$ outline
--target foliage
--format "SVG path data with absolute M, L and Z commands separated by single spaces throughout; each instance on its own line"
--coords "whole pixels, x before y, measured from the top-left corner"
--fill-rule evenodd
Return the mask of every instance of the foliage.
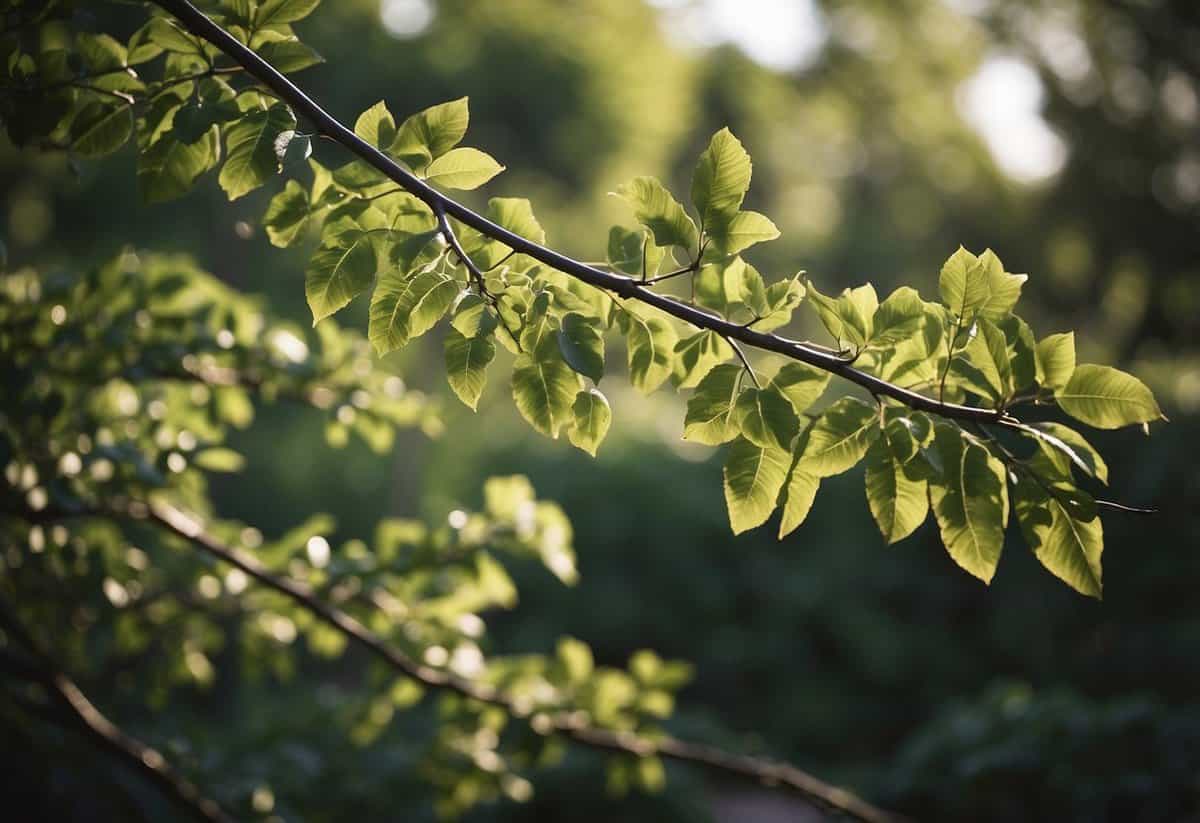
M 81 278 L 23 270 L 7 274 L 0 316 L 6 388 L 0 445 L 4 450 L 5 601 L 17 600 L 43 636 L 68 635 L 71 668 L 94 672 L 138 657 L 137 686 L 154 702 L 183 687 L 208 687 L 217 675 L 210 657 L 236 639 L 250 669 L 288 679 L 307 658 L 336 659 L 345 654 L 348 639 L 303 603 L 255 586 L 240 568 L 215 568 L 187 547 L 189 534 L 146 515 L 164 500 L 207 516 L 207 475 L 242 468 L 242 457 L 223 443 L 230 426 L 244 426 L 261 402 L 294 402 L 326 410 L 338 431 L 353 431 L 381 452 L 390 448 L 395 427 L 432 423 L 428 400 L 371 363 L 367 340 L 325 322 L 316 341 L 264 315 L 258 306 L 181 259 L 129 255 Z M 480 512 L 455 511 L 440 526 L 393 518 L 379 522 L 373 541 L 331 546 L 332 518 L 316 513 L 273 541 L 249 524 L 210 519 L 204 532 L 252 554 L 276 573 L 326 595 L 416 661 L 498 691 L 504 701 L 491 704 L 450 694 L 441 700 L 441 722 L 422 767 L 443 794 L 438 807 L 449 816 L 500 794 L 522 801 L 532 790 L 523 774 L 556 761 L 553 717 L 583 715 L 592 728 L 652 735 L 690 669 L 641 650 L 624 670 L 596 665 L 586 644 L 563 637 L 553 655 L 485 656 L 484 611 L 515 606 L 517 592 L 500 556 L 533 557 L 567 585 L 577 580 L 570 524 L 556 504 L 537 500 L 527 479 L 515 476 L 488 479 Z M 353 688 L 347 697 L 356 708 L 339 721 L 356 744 L 370 743 L 387 725 L 393 713 L 422 699 L 425 683 L 381 668 L 371 674 L 366 695 Z M 57 590 L 75 605 L 67 614 L 54 602 L 33 602 L 29 592 Z
M 1153 819 L 1181 818 L 1195 813 L 1195 807 L 1186 801 L 1195 763 L 1187 742 L 1200 733 L 1200 716 L 1172 717 L 1158 701 L 1143 696 L 1100 702 L 1063 690 L 1040 693 L 1021 683 L 1003 683 L 976 700 L 950 706 L 900 752 L 890 776 L 890 792 L 907 795 L 910 807 L 950 817 L 960 816 L 999 821 L 1029 814 L 1029 798 L 1013 788 L 1034 780 L 1040 785 L 1039 814 L 1054 817 L 1117 820 L 1132 816 Z
M 610 426 L 611 406 L 595 385 L 620 357 L 605 357 L 606 344 L 626 348 L 631 382 L 645 392 L 670 383 L 705 398 L 685 422 L 685 435 L 700 442 L 729 443 L 724 487 L 733 530 L 753 528 L 781 508 L 781 536 L 805 520 L 821 481 L 864 460 L 869 508 L 888 543 L 903 538 L 925 521 L 930 504 L 951 557 L 981 579 L 994 574 L 1011 503 L 1023 535 L 1045 565 L 1079 591 L 1099 595 L 1102 537 L 1095 502 L 1077 486 L 1078 479 L 1108 481 L 1105 462 L 1080 434 L 1056 422 L 980 427 L 907 410 L 887 398 L 822 400 L 829 373 L 789 361 L 760 386 L 751 365 L 735 365 L 734 342 L 711 328 L 684 328 L 664 314 L 600 295 L 455 222 L 464 252 L 487 276 L 477 279 L 424 203 L 390 206 L 402 196 L 357 160 L 331 172 L 313 160 L 311 184 L 290 178 L 262 220 L 276 246 L 316 241 L 307 290 L 315 321 L 374 288 L 368 337 L 381 352 L 404 346 L 451 315 L 445 342 L 446 372 L 451 388 L 470 408 L 479 403 L 492 362 L 513 353 L 513 392 L 518 408 L 535 428 L 595 453 Z M 985 255 L 956 254 L 942 271 L 942 305 L 928 303 L 903 286 L 881 303 L 867 286 L 828 298 L 801 276 L 769 284 L 739 253 L 779 234 L 768 217 L 740 209 L 750 177 L 749 159 L 729 131 L 718 132 L 696 169 L 688 209 L 654 178 L 640 178 L 617 190 L 631 202 L 641 227 L 609 232 L 608 267 L 640 280 L 693 281 L 691 301 L 755 330 L 782 328 L 802 301 L 832 336 L 836 356 L 896 384 L 977 408 L 1016 409 L 1023 404 L 1058 406 L 1069 415 L 1099 429 L 1158 419 L 1162 412 L 1141 382 L 1104 366 L 1075 366 L 1074 335 L 1050 335 L 1039 342 L 1011 312 L 1024 283 Z M 191 71 L 214 72 L 177 101 L 170 139 L 140 146 L 139 183 L 150 200 L 179 195 L 225 159 L 217 180 L 232 200 L 284 173 L 302 170 L 313 146 L 285 105 L 263 98 L 243 108 L 256 92 L 228 81 L 234 97 L 207 84 L 230 69 L 211 51 L 212 65 L 199 56 Z M 456 144 L 466 129 L 466 101 L 461 99 L 407 119 L 399 129 L 382 104 L 367 111 L 355 131 L 436 186 L 473 189 L 501 170 L 498 162 Z M 142 112 L 181 75 L 156 63 L 128 61 L 148 88 L 125 91 L 127 106 L 101 91 L 71 88 L 66 132 L 41 135 L 81 159 L 102 155 L 142 127 Z M 266 23 L 265 4 L 246 21 L 247 41 L 281 70 L 297 70 L 316 61 L 275 9 Z M 544 233 L 527 201 L 493 200 L 488 216 L 524 237 L 544 243 Z M 331 408 L 330 438 L 345 439 L 344 415 L 358 429 L 356 404 L 339 401 Z M 19 106 L 4 115 L 15 139 L 39 118 Z M 213 446 L 195 461 L 215 467 L 236 460 Z M 168 64 L 189 49 L 172 32 L 157 30 L 156 37 L 184 51 L 167 55 Z M 13 94 L 4 104 L 24 105 L 37 94 Z M 39 80 L 32 75 L 17 78 L 27 93 Z M 243 4 L 225 4 L 229 15 L 242 14 Z M 89 60 L 86 39 L 75 50 Z M 142 46 L 128 40 L 128 56 Z
M 684 432 L 717 443 L 732 441 L 725 471 L 726 500 L 734 533 L 758 526 L 782 503 L 788 532 L 802 521 L 819 478 L 842 473 L 871 455 L 866 494 L 884 537 L 891 543 L 911 533 L 932 510 L 948 552 L 966 571 L 986 582 L 994 576 L 1009 515 L 1009 485 L 1022 532 L 1048 570 L 1082 593 L 1100 597 L 1102 534 L 1095 498 L 1077 485 L 1079 475 L 1094 478 L 1095 451 L 1076 431 L 1060 427 L 1064 437 L 1016 421 L 1015 410 L 1025 404 L 1056 404 L 1069 415 L 1096 428 L 1115 428 L 1164 418 L 1153 396 L 1137 378 L 1110 367 L 1075 363 L 1070 334 L 1038 340 L 1014 310 L 1027 276 L 1008 273 L 995 253 L 957 250 L 940 270 L 940 304 L 902 286 L 881 302 L 870 283 L 827 297 L 801 275 L 769 284 L 740 254 L 780 233 L 765 215 L 740 208 L 751 181 L 751 157 L 729 129 L 720 130 L 698 160 L 690 191 L 695 219 L 658 179 L 642 176 L 616 190 L 633 208 L 642 233 L 615 226 L 609 236 L 611 271 L 639 273 L 641 289 L 676 276 L 691 278 L 694 304 L 713 311 L 719 323 L 684 339 L 670 314 L 647 304 L 642 290 L 615 294 L 579 281 L 469 226 L 458 240 L 439 205 L 359 157 L 330 170 L 309 157 L 310 185 L 290 179 L 268 206 L 264 224 L 277 246 L 319 235 L 306 275 L 306 291 L 315 324 L 373 288 L 368 334 L 380 355 L 402 347 L 450 315 L 457 334 L 446 341 L 447 376 L 456 395 L 475 408 L 498 344 L 513 353 L 512 392 L 517 408 L 535 429 L 595 453 L 609 427 L 611 405 L 596 385 L 604 375 L 606 335 L 623 337 L 632 385 L 648 394 L 668 381 L 696 386 Z M 15 54 L 16 80 L 44 88 L 58 83 L 64 114 L 38 137 L 83 156 L 113 152 L 133 129 L 98 146 L 88 129 L 82 151 L 72 131 L 76 108 L 135 119 L 142 158 L 195 153 L 194 162 L 139 166 L 144 190 L 154 197 L 180 195 L 219 161 L 220 136 L 227 147 L 219 178 L 230 199 L 242 196 L 312 152 L 286 102 L 252 84 L 237 91 L 229 80 L 241 66 L 218 67 L 222 51 L 167 18 L 155 16 L 102 64 L 87 65 L 83 77 L 109 71 L 121 87 L 96 92 L 85 79 L 37 71 L 37 55 Z M 781 370 L 763 387 L 745 356 L 742 370 L 715 369 L 736 350 L 720 319 L 764 331 L 788 325 L 802 301 L 812 307 L 834 341 L 835 364 L 854 367 L 896 389 L 936 392 L 936 401 L 914 407 L 903 395 L 873 389 L 875 405 L 847 397 L 819 410 L 820 392 L 784 390 L 794 374 Z M 503 169 L 488 154 L 458 146 L 469 126 L 466 98 L 429 108 L 399 123 L 380 101 L 358 117 L 353 132 L 423 180 L 445 188 L 474 189 Z M 254 47 L 295 37 L 289 22 L 308 13 L 310 4 L 279 18 L 249 4 L 213 9 L 213 14 L 241 43 Z M 497 225 L 536 244 L 545 240 L 528 200 L 492 198 L 487 215 Z M 989 421 L 1007 430 L 1019 457 L 982 425 L 965 425 L 956 405 L 995 411 Z M 133 71 L 129 52 L 138 64 L 166 53 L 161 78 L 146 85 L 151 70 Z M 192 129 L 191 106 L 214 110 L 203 129 Z M 789 509 L 783 489 L 797 472 L 804 481 Z

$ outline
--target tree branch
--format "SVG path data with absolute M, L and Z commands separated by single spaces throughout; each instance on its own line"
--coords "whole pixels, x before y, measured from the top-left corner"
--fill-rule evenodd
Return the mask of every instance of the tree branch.
M 70 713 L 80 729 L 85 732 L 93 743 L 113 754 L 158 787 L 193 818 L 211 823 L 232 823 L 232 819 L 211 799 L 203 795 L 197 786 L 174 770 L 160 752 L 126 733 L 98 710 L 71 679 L 53 663 L 6 604 L 0 601 L 0 626 L 35 659 L 29 671 Z
M 247 553 L 226 544 L 207 531 L 200 519 L 164 501 L 133 503 L 116 512 L 137 520 L 146 520 L 187 541 L 213 557 L 236 568 L 260 584 L 286 596 L 393 669 L 431 688 L 450 691 L 471 699 L 505 709 L 513 717 L 526 717 L 528 711 L 517 711 L 511 700 L 498 689 L 425 665 L 408 657 L 347 613 L 321 600 L 307 585 L 274 574 Z M 666 736 L 651 738 L 594 727 L 566 712 L 549 715 L 549 724 L 537 730 L 557 733 L 589 748 L 641 757 L 655 755 L 760 783 L 784 785 L 819 806 L 867 823 L 899 823 L 904 819 L 874 806 L 846 790 L 826 783 L 794 766 L 731 752 Z
M 753 347 L 812 365 L 861 386 L 873 394 L 888 396 L 911 408 L 963 421 L 992 422 L 1009 419 L 1004 411 L 943 402 L 889 382 L 858 369 L 838 357 L 772 333 L 758 332 L 645 288 L 637 279 L 601 270 L 519 236 L 434 189 L 377 148 L 355 134 L 256 53 L 244 45 L 187 0 L 153 0 L 158 5 L 175 16 L 190 32 L 214 45 L 311 122 L 319 133 L 339 144 L 423 201 L 435 214 L 442 212 L 523 254 L 594 287 L 643 302 L 700 329 L 708 329 Z

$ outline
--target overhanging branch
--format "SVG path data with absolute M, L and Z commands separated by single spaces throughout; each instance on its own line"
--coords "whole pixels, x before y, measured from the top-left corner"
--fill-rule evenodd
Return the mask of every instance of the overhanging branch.
M 517 711 L 511 700 L 499 690 L 423 664 L 408 657 L 350 615 L 324 601 L 303 584 L 272 573 L 249 554 L 228 545 L 210 533 L 200 519 L 168 503 L 160 500 L 133 504 L 118 513 L 152 523 L 189 542 L 211 556 L 238 569 L 261 585 L 284 595 L 395 670 L 428 687 L 453 692 L 465 697 L 502 708 L 515 717 L 524 717 L 528 712 Z M 708 768 L 715 772 L 764 784 L 787 787 L 818 806 L 866 823 L 901 823 L 903 818 L 874 806 L 849 791 L 827 783 L 792 765 L 735 753 L 666 736 L 651 739 L 629 732 L 621 732 L 590 726 L 568 712 L 549 713 L 548 724 L 537 729 L 557 733 L 580 744 L 598 750 L 641 757 L 656 756 Z
M 424 202 L 436 214 L 445 214 L 518 252 L 590 285 L 623 297 L 639 300 L 697 328 L 711 330 L 729 339 L 817 367 L 857 384 L 877 396 L 887 396 L 915 410 L 966 421 L 995 423 L 1010 420 L 1004 410 L 987 409 L 940 401 L 882 379 L 854 367 L 840 357 L 775 334 L 760 332 L 648 289 L 637 279 L 605 271 L 519 236 L 434 189 L 337 120 L 285 76 L 186 0 L 153 0 L 158 5 L 177 17 L 188 30 L 217 47 L 314 125 L 317 132 L 339 144 Z
M 0 602 L 0 626 L 33 660 L 25 666 L 27 672 L 55 698 L 69 713 L 76 727 L 87 735 L 90 741 L 112 754 L 156 785 L 190 816 L 208 823 L 232 823 L 232 818 L 228 817 L 216 802 L 202 794 L 198 787 L 174 770 L 160 752 L 125 732 L 97 709 L 75 683 L 53 663 L 5 603 Z

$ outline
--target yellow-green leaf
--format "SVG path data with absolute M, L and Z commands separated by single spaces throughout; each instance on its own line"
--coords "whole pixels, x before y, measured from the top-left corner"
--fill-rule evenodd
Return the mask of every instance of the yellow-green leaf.
M 813 505 L 820 483 L 820 477 L 802 468 L 796 460 L 790 471 L 783 493 L 782 513 L 778 535 L 778 539 L 782 539 L 795 530 L 807 517 Z
M 658 388 L 672 374 L 674 349 L 679 337 L 674 327 L 663 318 L 655 316 L 644 317 L 627 309 L 628 323 L 626 333 L 630 378 L 636 389 L 647 394 Z
M 435 271 L 420 271 L 411 275 L 399 269 L 392 269 L 380 278 L 371 302 L 368 325 L 368 336 L 379 354 L 384 354 L 405 345 L 408 341 L 425 333 L 439 321 L 456 299 L 460 291 L 460 284 L 454 279 Z
M 582 387 L 581 378 L 561 359 L 556 346 L 543 346 L 539 351 L 522 353 L 515 359 L 512 376 L 512 387 L 514 399 L 519 412 L 536 430 L 550 437 L 557 438 L 560 428 L 572 420 L 574 399 Z
M 605 396 L 598 389 L 592 388 L 578 393 L 572 406 L 573 422 L 568 431 L 568 438 L 572 444 L 594 456 L 606 435 L 611 423 L 611 409 Z
M 871 444 L 866 456 L 865 489 L 870 510 L 882 534 L 890 545 L 908 536 L 922 524 L 928 515 L 927 485 L 925 480 L 911 477 L 900 460 L 892 452 L 887 438 L 878 438 Z
M 447 331 L 444 346 L 445 360 L 448 383 L 461 401 L 473 410 L 477 409 L 478 402 L 486 382 L 486 369 L 496 355 L 495 345 L 489 335 L 466 337 L 455 329 Z
M 1074 332 L 1067 332 L 1058 334 L 1052 334 L 1037 343 L 1035 351 L 1038 383 L 1052 389 L 1060 389 L 1066 385 L 1075 370 L 1076 358 Z
M 852 397 L 845 397 L 827 409 L 812 426 L 800 464 L 802 468 L 820 477 L 836 475 L 849 469 L 862 459 L 874 438 L 880 433 L 878 408 Z
M 415 169 L 448 152 L 460 142 L 465 134 L 469 121 L 468 99 L 464 97 L 430 107 L 406 119 L 399 127 L 390 152 Z
M 1014 486 L 1014 507 L 1022 533 L 1040 561 L 1053 574 L 1081 593 L 1100 599 L 1102 592 L 1102 575 L 1103 529 L 1099 516 L 1087 521 L 1075 519 L 1058 498 L 1049 494 L 1032 478 L 1021 476 Z
M 943 542 L 952 558 L 961 567 L 986 583 L 990 583 L 1000 556 L 1008 513 L 1006 475 L 1003 464 L 985 448 L 963 436 L 956 425 L 937 425 L 935 444 L 943 465 L 943 476 L 940 482 L 930 482 L 930 497 Z
M 735 400 L 741 380 L 742 366 L 732 364 L 721 364 L 716 366 L 700 381 L 688 403 L 684 426 L 683 439 L 708 445 L 718 445 L 734 438 L 739 433 L 733 418 Z
M 735 356 L 733 350 L 723 337 L 711 330 L 703 330 L 679 341 L 675 347 L 675 375 L 680 389 L 694 388 L 715 366 L 728 360 Z
M 1069 415 L 1097 428 L 1112 429 L 1131 424 L 1152 422 L 1165 418 L 1149 388 L 1135 377 L 1112 367 L 1085 364 L 1077 367 L 1065 385 L 1054 393 L 1058 404 Z
M 734 417 L 742 435 L 757 446 L 790 449 L 791 443 L 798 431 L 798 421 L 791 403 L 775 388 L 770 386 L 763 388 L 748 388 L 741 392 L 735 404 Z
M 580 313 L 570 312 L 562 317 L 561 326 L 557 333 L 557 341 L 564 360 L 576 371 L 596 382 L 600 381 L 604 373 L 604 342 L 600 331 Z
M 731 526 L 734 533 L 739 534 L 766 521 L 776 506 L 780 491 L 786 479 L 791 460 L 789 452 L 783 449 L 757 446 L 744 438 L 737 438 L 729 449 L 723 470 L 725 495 Z
M 624 199 L 634 207 L 636 219 L 653 233 L 656 244 L 660 246 L 680 246 L 693 255 L 697 252 L 699 241 L 698 230 L 691 217 L 687 215 L 682 206 L 655 177 L 639 177 L 617 188 L 616 194 Z
M 305 286 L 306 295 L 315 324 L 344 306 L 368 287 L 376 273 L 377 262 L 370 235 L 362 231 L 350 231 L 338 235 L 334 244 L 324 245 L 313 254 L 306 271 Z
M 276 141 L 282 133 L 295 128 L 296 120 L 289 107 L 283 103 L 277 103 L 268 110 L 249 113 L 229 126 L 225 130 L 227 158 L 218 177 L 219 182 L 230 200 L 234 200 L 259 187 L 276 174 L 279 167 L 279 158 L 276 151 Z
M 425 178 L 428 183 L 452 189 L 469 190 L 479 187 L 504 170 L 504 167 L 488 154 L 477 149 L 466 147 L 460 147 L 451 150 L 431 162 L 425 172 Z

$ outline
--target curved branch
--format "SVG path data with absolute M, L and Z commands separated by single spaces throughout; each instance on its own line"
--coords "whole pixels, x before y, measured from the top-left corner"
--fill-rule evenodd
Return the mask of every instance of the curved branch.
M 193 818 L 211 823 L 232 823 L 232 819 L 211 799 L 203 795 L 197 786 L 175 771 L 160 752 L 126 733 L 99 711 L 73 681 L 53 663 L 5 603 L 0 602 L 0 626 L 34 658 L 34 664 L 26 668 L 32 676 L 66 707 L 80 728 L 88 734 L 92 742 L 114 754 L 157 786 Z
M 527 256 L 590 285 L 650 305 L 697 328 L 710 330 L 753 347 L 812 365 L 861 386 L 873 394 L 887 396 L 917 410 L 966 421 L 993 422 L 1009 419 L 1005 411 L 943 402 L 889 382 L 854 367 L 841 358 L 779 335 L 755 331 L 646 288 L 637 279 L 601 270 L 522 237 L 439 192 L 334 118 L 295 84 L 186 0 L 153 0 L 158 5 L 175 16 L 191 33 L 210 42 L 314 124 L 316 131 L 339 144 L 421 200 L 436 213 L 441 212 Z
M 162 500 L 132 504 L 117 512 L 135 519 L 147 520 L 184 539 L 211 556 L 238 569 L 263 586 L 283 594 L 394 669 L 428 687 L 451 691 L 467 698 L 503 708 L 516 718 L 528 714 L 517 710 L 511 700 L 498 689 L 423 664 L 408 657 L 350 615 L 320 599 L 307 585 L 273 574 L 250 555 L 224 543 L 206 530 L 200 519 Z M 794 766 L 731 752 L 666 736 L 651 739 L 631 733 L 592 727 L 568 712 L 550 715 L 544 727 L 539 719 L 538 730 L 557 733 L 590 748 L 641 757 L 658 756 L 761 783 L 783 785 L 817 805 L 867 823 L 899 823 L 904 819 L 874 806 L 842 788 L 833 786 Z

